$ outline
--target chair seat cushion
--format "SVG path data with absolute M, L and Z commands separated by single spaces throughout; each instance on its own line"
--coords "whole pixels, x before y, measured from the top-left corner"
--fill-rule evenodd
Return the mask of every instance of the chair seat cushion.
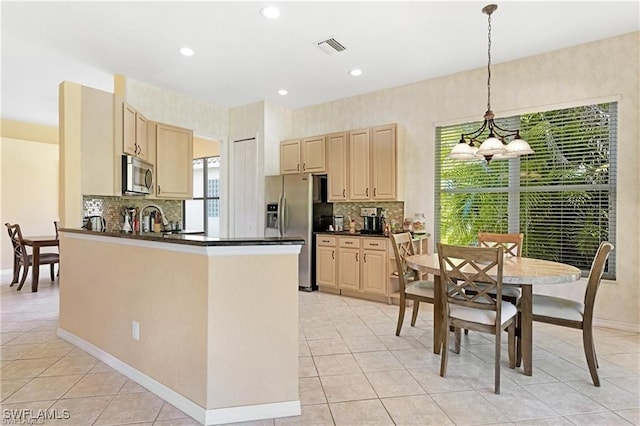
M 406 286 L 405 291 L 405 295 L 413 295 L 423 297 L 434 298 L 434 285 L 432 281 L 419 280 L 421 281 L 416 281 L 410 282 L 410 284 Z
M 40 264 L 45 264 L 58 263 L 59 261 L 59 254 L 57 253 L 40 253 L 39 260 Z M 28 259 L 30 264 L 33 264 L 33 256 L 29 254 Z
M 450 304 L 450 316 L 461 320 L 484 324 L 490 325 L 494 325 L 496 321 L 496 313 L 495 311 L 476 308 L 472 308 L 453 304 Z M 502 308 L 501 319 L 503 324 L 513 317 L 517 314 L 517 307 L 510 302 L 502 301 Z
M 559 318 L 574 321 L 583 321 L 584 309 L 584 304 L 582 303 L 567 299 L 549 296 L 533 294 L 533 300 L 532 311 L 534 315 L 549 317 L 554 318 Z
M 521 289 L 518 287 L 507 286 L 503 286 L 502 291 L 502 296 L 505 297 L 510 297 L 516 299 L 518 299 L 521 295 Z M 495 296 L 495 292 L 489 291 L 491 292 L 487 293 Z M 478 286 L 481 287 L 480 283 Z

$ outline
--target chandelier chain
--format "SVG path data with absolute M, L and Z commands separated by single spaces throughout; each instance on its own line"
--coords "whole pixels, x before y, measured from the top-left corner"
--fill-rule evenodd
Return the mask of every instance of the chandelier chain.
M 491 111 L 490 97 L 491 95 L 491 15 L 489 12 L 488 17 L 488 64 L 487 68 L 488 72 L 487 83 L 487 111 Z

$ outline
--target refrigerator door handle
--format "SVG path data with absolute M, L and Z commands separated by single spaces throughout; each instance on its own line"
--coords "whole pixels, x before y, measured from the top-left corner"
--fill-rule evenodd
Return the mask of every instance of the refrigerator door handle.
M 280 237 L 283 237 L 285 233 L 285 218 L 286 200 L 283 193 L 279 196 L 278 209 L 278 233 Z

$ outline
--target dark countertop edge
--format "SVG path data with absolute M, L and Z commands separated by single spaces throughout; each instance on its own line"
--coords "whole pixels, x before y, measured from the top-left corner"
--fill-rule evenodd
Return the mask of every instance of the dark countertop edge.
M 357 232 L 355 233 L 351 233 L 347 231 L 315 231 L 314 234 L 321 235 L 347 236 L 359 237 L 372 238 L 390 238 L 382 234 L 369 234 Z M 429 232 L 424 234 L 412 234 L 414 239 L 430 237 Z
M 213 246 L 254 246 L 277 245 L 305 245 L 304 239 L 299 237 L 267 237 L 263 238 L 257 237 L 229 238 L 225 238 L 209 237 L 204 235 L 174 234 L 161 234 L 145 233 L 141 235 L 119 232 L 103 232 L 91 231 L 75 228 L 60 228 L 59 231 L 64 232 L 98 236 L 157 242 L 206 247 Z

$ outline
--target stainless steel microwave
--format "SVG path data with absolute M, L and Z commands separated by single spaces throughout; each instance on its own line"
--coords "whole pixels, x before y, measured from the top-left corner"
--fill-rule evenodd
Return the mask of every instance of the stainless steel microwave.
M 127 155 L 122 155 L 122 190 L 123 194 L 132 195 L 140 195 L 151 194 L 154 182 L 154 174 L 153 165 L 133 156 Z

